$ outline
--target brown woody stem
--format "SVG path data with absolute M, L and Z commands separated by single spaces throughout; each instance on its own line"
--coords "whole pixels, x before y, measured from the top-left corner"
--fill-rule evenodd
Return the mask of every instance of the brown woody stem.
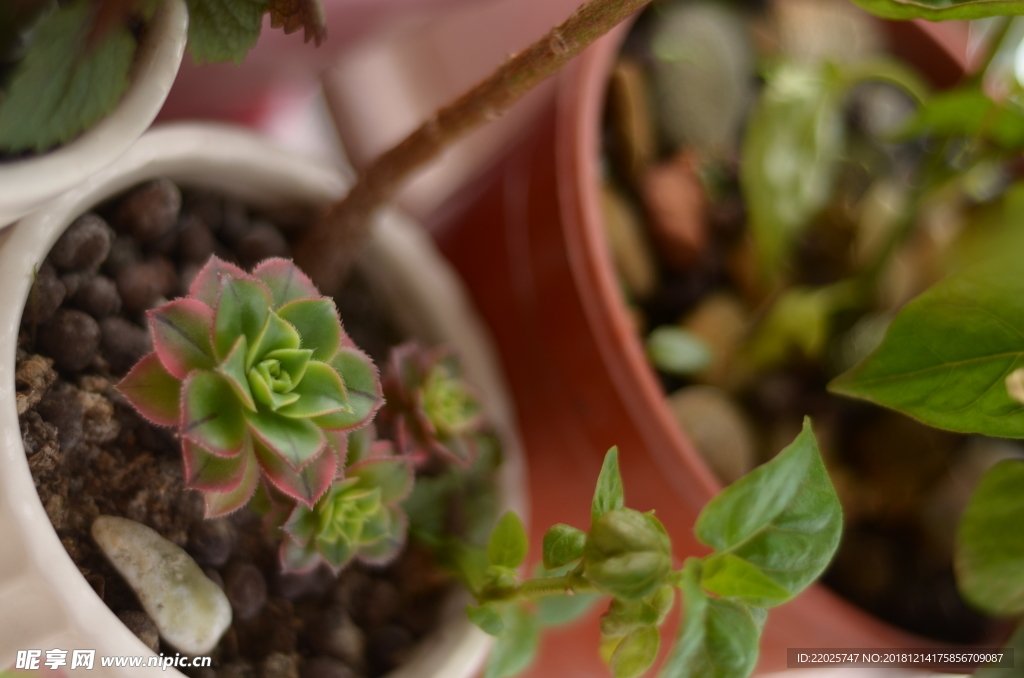
M 491 75 L 452 103 L 444 107 L 396 146 L 383 154 L 361 175 L 346 197 L 338 203 L 304 236 L 295 249 L 296 261 L 327 294 L 338 288 L 369 232 L 371 219 L 376 210 L 391 198 L 413 172 L 437 156 L 450 144 L 481 124 L 499 116 L 542 81 L 554 74 L 584 49 L 619 23 L 647 4 L 651 0 L 588 0 L 572 16 L 525 50 L 510 58 Z

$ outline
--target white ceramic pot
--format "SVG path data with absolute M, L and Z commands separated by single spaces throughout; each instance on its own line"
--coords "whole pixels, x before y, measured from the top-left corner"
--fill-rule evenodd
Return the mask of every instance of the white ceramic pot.
M 152 652 L 118 620 L 81 576 L 53 530 L 34 487 L 21 440 L 14 395 L 14 364 L 19 323 L 33 279 L 33 272 L 68 225 L 81 213 L 134 185 L 158 177 L 168 177 L 182 186 L 215 189 L 262 208 L 290 202 L 321 206 L 341 197 L 347 183 L 335 169 L 302 159 L 237 129 L 210 125 L 174 125 L 149 131 L 114 163 L 13 226 L 6 240 L 0 233 L 0 383 L 0 561 L 0 670 L 14 663 L 18 649 L 95 649 L 97 657 L 117 655 L 152 656 Z M 455 274 L 417 225 L 392 210 L 378 220 L 360 264 L 396 320 L 409 334 L 430 343 L 448 343 L 461 352 L 468 377 L 482 392 L 488 412 L 502 439 L 507 457 L 500 476 L 501 503 L 525 516 L 527 504 L 523 458 L 514 429 L 511 402 L 490 341 Z M 443 624 L 419 646 L 413 658 L 389 678 L 468 678 L 479 668 L 489 647 L 489 638 L 465 620 L 463 596 L 452 596 Z M 128 678 L 141 675 L 182 675 L 174 670 L 99 668 L 98 661 L 90 676 Z
M 148 128 L 162 107 L 180 66 L 187 38 L 188 15 L 184 0 L 168 0 L 161 4 L 145 31 L 137 49 L 129 87 L 115 109 L 91 128 L 72 141 L 49 152 L 21 159 L 0 163 L 0 227 L 5 226 L 83 181 L 122 155 Z

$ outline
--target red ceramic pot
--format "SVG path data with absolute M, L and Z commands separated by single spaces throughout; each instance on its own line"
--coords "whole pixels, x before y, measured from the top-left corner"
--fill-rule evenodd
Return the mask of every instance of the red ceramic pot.
M 528 138 L 524 139 L 496 172 L 465 192 L 458 215 L 439 219 L 434 228 L 443 251 L 463 275 L 500 348 L 517 407 L 528 459 L 533 507 L 532 553 L 538 557 L 543 529 L 558 521 L 586 528 L 592 489 L 606 449 L 619 445 L 628 505 L 641 510 L 655 510 L 672 535 L 678 559 L 707 551 L 693 538 L 692 527 L 701 507 L 722 488 L 673 419 L 624 306 L 602 224 L 599 175 L 600 129 L 607 76 L 625 32 L 624 28 L 595 45 L 559 77 L 559 95 Z M 764 633 L 759 671 L 785 669 L 787 647 L 931 647 L 937 643 L 899 630 L 857 608 L 822 585 L 814 585 L 787 605 L 773 610 Z M 963 26 L 905 23 L 889 25 L 895 53 L 917 64 L 939 86 L 953 83 L 964 73 L 966 36 Z M 597 609 L 585 624 L 548 634 L 531 677 L 608 676 L 597 655 Z

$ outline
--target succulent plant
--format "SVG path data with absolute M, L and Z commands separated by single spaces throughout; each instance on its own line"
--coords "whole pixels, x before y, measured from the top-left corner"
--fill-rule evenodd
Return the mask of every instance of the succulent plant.
M 346 469 L 344 478 L 335 481 L 327 492 L 311 507 L 296 501 L 268 487 L 269 510 L 264 520 L 270 529 L 280 527 L 283 532 L 280 554 L 283 572 L 304 572 L 324 562 L 336 573 L 354 559 L 373 565 L 387 564 L 400 552 L 405 543 L 409 520 L 399 504 L 412 491 L 414 476 L 410 458 L 393 455 L 391 443 L 385 441 L 374 443 L 368 457 L 354 463 Z
M 395 442 L 400 453 L 411 456 L 418 467 L 432 458 L 440 458 L 468 467 L 477 452 L 476 436 L 484 420 L 478 393 L 461 378 L 461 365 L 453 352 L 445 348 L 426 350 L 413 342 L 394 348 L 384 374 L 383 387 L 386 403 L 381 412 L 380 421 Z
M 247 504 L 263 477 L 278 491 L 311 508 L 344 470 L 348 433 L 368 423 L 382 403 L 381 385 L 375 365 L 345 334 L 334 302 L 320 294 L 309 278 L 288 260 L 270 259 L 258 265 L 251 274 L 214 256 L 194 279 L 187 297 L 174 300 L 147 313 L 155 350 L 138 363 L 117 387 L 145 417 L 157 425 L 177 426 L 182 442 L 186 486 L 204 492 L 207 517 L 226 514 Z

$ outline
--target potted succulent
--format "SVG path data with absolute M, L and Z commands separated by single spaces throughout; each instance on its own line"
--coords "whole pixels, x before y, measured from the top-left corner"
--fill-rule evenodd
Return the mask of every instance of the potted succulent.
M 293 7 L 267 3 L 224 3 L 220 6 L 174 0 L 155 2 L 114 2 L 90 0 L 59 4 L 42 0 L 29 0 L 13 4 L 0 35 L 0 227 L 8 224 L 107 165 L 141 135 L 157 115 L 175 79 L 187 42 L 194 61 L 240 61 L 257 40 L 265 13 L 271 12 L 273 26 L 283 26 L 288 33 L 305 27 L 307 38 L 320 42 L 324 34 L 323 14 L 316 3 L 307 4 L 305 14 L 296 14 Z M 68 98 L 67 92 L 86 92 L 81 100 Z M 50 88 L 40 86 L 41 82 L 53 83 Z
M 287 457 L 266 457 L 276 480 L 260 484 L 270 527 L 306 523 L 315 515 L 325 525 L 354 525 L 353 505 L 376 527 L 320 534 L 315 540 L 302 529 L 290 530 L 283 558 L 291 571 L 307 570 L 324 559 L 337 569 L 354 557 L 371 563 L 392 558 L 405 515 L 395 504 L 408 492 L 412 453 L 395 462 L 389 447 L 359 432 L 380 406 L 381 392 L 375 369 L 340 328 L 332 303 L 299 284 L 304 300 L 292 304 L 319 308 L 332 323 L 303 323 L 280 303 L 265 306 L 283 328 L 303 326 L 304 346 L 314 346 L 319 335 L 338 347 L 316 360 L 297 338 L 278 337 L 249 369 L 253 411 L 267 411 L 264 399 L 284 409 L 323 398 L 293 398 L 305 388 L 347 399 L 351 407 L 306 412 L 328 429 L 329 444 L 299 445 L 312 460 L 299 473 L 279 464 Z M 245 133 L 222 128 L 186 125 L 155 130 L 144 136 L 119 161 L 15 227 L 0 252 L 13 294 L 2 341 L 10 359 L 2 378 L 12 384 L 19 309 L 32 309 L 33 270 L 77 215 L 129 188 L 157 177 L 169 177 L 185 186 L 218 191 L 263 209 L 297 205 L 306 210 L 329 203 L 344 191 L 344 181 L 337 172 L 273 148 Z M 453 435 L 486 416 L 506 458 L 498 478 L 498 505 L 526 515 L 522 471 L 508 400 L 482 330 L 456 280 L 416 228 L 394 213 L 380 220 L 361 264 L 396 324 L 426 344 L 448 343 L 458 350 L 467 376 L 477 389 L 473 395 L 459 396 L 456 366 L 443 356 L 423 354 L 428 366 L 444 361 L 444 373 L 429 369 L 430 384 L 404 380 L 404 391 L 415 400 L 392 418 L 419 417 L 420 428 L 409 427 L 408 446 L 424 439 L 423 418 L 423 404 L 424 389 L 439 394 L 442 412 L 454 413 L 446 437 L 427 436 L 436 445 L 453 446 Z M 19 409 L 10 390 L 3 407 L 5 421 L 3 530 L 13 547 L 5 550 L 3 570 L 9 585 L 1 606 L 5 633 L 0 664 L 14 666 L 17 651 L 40 647 L 96 649 L 97 655 L 152 655 L 152 651 L 100 600 L 64 550 L 33 487 L 16 419 Z M 255 489 L 253 477 L 269 477 L 254 453 L 262 434 L 245 433 L 242 452 L 224 442 L 224 429 L 189 428 L 185 469 L 190 486 L 205 490 L 207 515 L 226 514 L 249 500 Z M 187 385 L 175 380 L 194 355 L 172 335 L 155 335 L 157 352 L 144 359 L 120 388 L 149 419 L 165 424 L 178 395 L 204 380 L 221 384 L 229 359 L 204 371 L 188 370 Z M 483 658 L 489 642 L 459 613 L 433 632 L 398 675 L 470 675 Z M 176 300 L 153 312 L 171 321 L 216 301 L 201 282 L 229 279 L 240 289 L 281 291 L 282 274 L 297 283 L 305 279 L 285 260 L 271 260 L 252 276 L 214 258 L 198 278 L 192 297 Z M 230 391 L 195 398 L 192 405 L 227 412 L 239 406 L 239 396 Z M 306 480 L 323 485 L 338 475 L 339 453 L 347 449 L 347 480 L 310 490 Z M 118 531 L 118 517 L 92 530 L 99 543 Z M 140 668 L 105 667 L 109 675 L 139 675 Z M 171 646 L 202 653 L 209 651 L 176 637 Z M 383 495 L 369 487 L 385 476 L 394 480 Z M 473 403 L 474 416 L 459 418 L 460 403 Z M 279 395 L 286 377 L 294 382 L 294 393 Z M 120 570 L 130 584 L 139 570 Z M 170 398 L 160 399 L 160 385 Z

